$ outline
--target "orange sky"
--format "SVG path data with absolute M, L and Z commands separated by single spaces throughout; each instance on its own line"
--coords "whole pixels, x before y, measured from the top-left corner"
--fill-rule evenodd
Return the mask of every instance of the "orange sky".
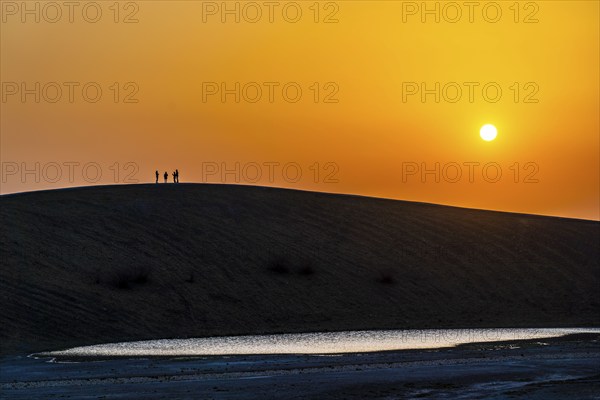
M 235 14 L 224 14 L 222 2 L 178 1 L 120 2 L 118 16 L 113 2 L 75 2 L 70 23 L 69 9 L 59 1 L 60 11 L 48 2 L 28 2 L 29 14 L 21 2 L 2 1 L 0 70 L 2 84 L 1 125 L 2 194 L 78 185 L 124 183 L 127 174 L 141 182 L 153 182 L 155 169 L 171 171 L 178 167 L 182 182 L 234 182 L 422 201 L 470 207 L 594 219 L 599 219 L 599 1 L 576 1 L 502 2 L 477 2 L 472 11 L 462 2 L 428 2 L 426 7 L 440 15 L 423 13 L 422 2 L 385 1 L 293 2 L 258 2 L 226 2 L 229 9 L 239 8 L 239 23 Z M 490 143 L 480 140 L 479 127 L 488 122 L 498 127 L 498 138 Z M 234 93 L 221 97 L 221 84 L 234 90 L 239 81 L 239 104 Z M 421 98 L 421 85 L 434 92 L 438 82 L 440 91 Z M 102 89 L 102 98 L 92 103 L 96 87 Z M 133 103 L 123 101 L 136 89 Z M 95 3 L 102 13 L 93 24 L 96 14 Z M 303 95 L 293 103 L 298 87 Z M 497 87 L 503 94 L 495 100 Z M 96 168 L 103 174 L 95 180 Z M 433 171 L 423 176 L 423 168 Z

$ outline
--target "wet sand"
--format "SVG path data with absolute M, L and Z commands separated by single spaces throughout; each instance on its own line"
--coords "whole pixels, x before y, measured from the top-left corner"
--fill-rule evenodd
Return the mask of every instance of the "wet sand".
M 182 358 L 88 360 L 81 362 L 54 362 L 22 356 L 1 358 L 1 399 L 294 399 L 414 399 L 418 398 L 555 399 L 598 399 L 600 391 L 600 334 L 580 334 L 559 338 L 463 345 L 458 347 L 432 350 L 414 350 L 329 356 L 284 355 L 280 356 L 247 356 Z

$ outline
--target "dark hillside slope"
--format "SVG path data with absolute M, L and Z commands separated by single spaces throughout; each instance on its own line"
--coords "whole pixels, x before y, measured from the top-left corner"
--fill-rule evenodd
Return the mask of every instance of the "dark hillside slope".
M 465 209 L 410 202 L 246 186 L 184 184 L 93 187 L 28 193 L 0 197 L 1 282 L 0 335 L 3 353 L 54 349 L 67 346 L 122 340 L 255 333 L 387 328 L 600 326 L 600 301 L 596 290 L 600 287 L 600 224 L 596 222 Z

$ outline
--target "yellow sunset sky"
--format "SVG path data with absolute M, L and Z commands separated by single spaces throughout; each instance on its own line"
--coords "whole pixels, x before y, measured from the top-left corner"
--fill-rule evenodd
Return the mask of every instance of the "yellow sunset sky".
M 121 2 L 77 2 L 71 16 L 63 2 L 26 2 L 3 2 L 0 44 L 2 193 L 94 184 L 125 183 L 127 174 L 140 182 L 154 182 L 154 171 L 180 171 L 182 182 L 242 183 L 410 200 L 479 208 L 599 220 L 599 203 L 599 1 L 475 2 L 471 9 L 462 2 L 349 1 L 247 2 L 153 1 Z M 479 137 L 480 126 L 489 123 L 498 127 L 498 139 L 487 143 Z M 95 181 L 81 171 L 88 162 L 100 167 L 102 178 Z M 221 97 L 222 83 L 230 90 L 239 83 L 239 103 L 232 94 Z M 99 86 L 103 96 L 96 102 L 89 101 Z M 223 169 L 234 170 L 239 162 L 239 180 L 233 172 L 222 176 Z M 71 183 L 65 163 L 75 164 Z M 437 84 L 440 91 L 421 96 L 423 87 L 434 92 Z M 423 6 L 440 14 L 423 13 Z M 303 94 L 293 103 L 298 87 Z

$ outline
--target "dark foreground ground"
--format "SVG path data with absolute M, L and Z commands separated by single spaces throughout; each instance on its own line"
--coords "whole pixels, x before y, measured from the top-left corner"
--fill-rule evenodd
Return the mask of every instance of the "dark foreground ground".
M 129 359 L 60 363 L 25 357 L 4 357 L 1 362 L 1 399 L 285 399 L 508 399 L 600 399 L 600 334 L 581 334 L 561 338 L 514 342 L 463 345 L 459 347 L 424 351 L 406 351 L 328 356 L 252 356 L 164 359 Z

